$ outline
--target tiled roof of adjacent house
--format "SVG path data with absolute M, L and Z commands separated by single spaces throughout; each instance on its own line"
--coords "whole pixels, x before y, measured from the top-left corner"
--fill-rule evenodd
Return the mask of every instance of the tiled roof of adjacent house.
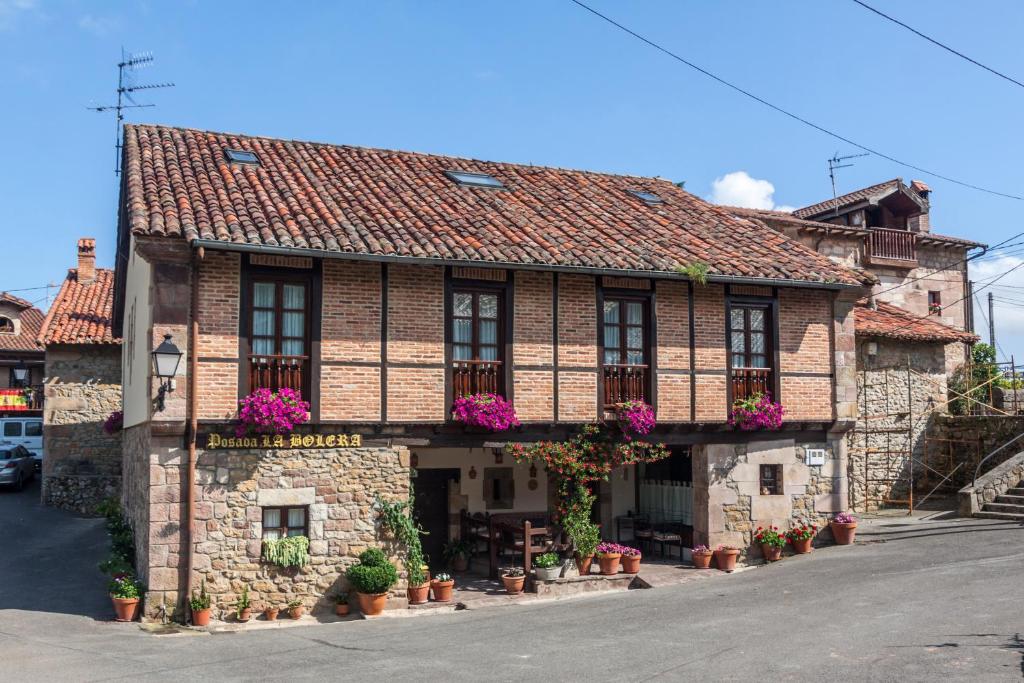
M 930 318 L 922 318 L 890 303 L 876 301 L 874 308 L 870 307 L 866 300 L 861 300 L 855 308 L 855 331 L 857 335 L 868 337 L 882 337 L 910 341 L 941 342 L 945 343 L 956 342 L 974 343 L 979 339 L 976 335 L 948 326 Z
M 4 292 L 0 292 L 0 303 L 7 303 L 21 309 L 18 316 L 20 323 L 20 329 L 18 334 L 8 334 L 0 333 L 0 351 L 43 351 L 37 339 L 43 320 L 43 314 L 39 309 L 35 308 L 31 302 Z
M 114 286 L 114 271 L 106 269 L 96 269 L 94 280 L 87 284 L 79 283 L 76 269 L 69 269 L 68 274 L 57 296 L 48 313 L 39 333 L 39 342 L 43 344 L 99 344 L 120 343 L 112 334 L 112 321 Z
M 808 206 L 793 210 L 793 214 L 799 218 L 808 218 L 837 207 L 841 208 L 864 200 L 890 188 L 894 190 L 902 184 L 902 178 L 896 178 L 881 183 L 857 190 L 853 192 L 840 196 L 835 199 L 830 199 Z
M 294 141 L 146 125 L 128 125 L 125 130 L 126 205 L 130 230 L 137 235 L 177 237 L 239 245 L 299 248 L 391 258 L 407 257 L 443 261 L 672 273 L 677 267 L 702 262 L 708 265 L 712 276 L 860 285 L 860 276 L 755 221 L 745 220 L 700 199 L 664 179 L 616 175 L 385 150 Z M 488 174 L 504 185 L 502 189 L 462 186 L 444 174 L 452 170 Z M 224 155 L 227 148 L 256 153 L 259 163 L 229 163 Z M 652 204 L 630 193 L 631 189 L 655 194 L 663 201 Z
M 728 211 L 736 215 L 777 222 L 802 228 L 813 229 L 821 229 L 831 231 L 840 231 L 845 233 L 869 235 L 870 229 L 861 227 L 841 225 L 797 217 L 793 213 L 774 210 L 747 208 L 743 207 L 725 206 Z

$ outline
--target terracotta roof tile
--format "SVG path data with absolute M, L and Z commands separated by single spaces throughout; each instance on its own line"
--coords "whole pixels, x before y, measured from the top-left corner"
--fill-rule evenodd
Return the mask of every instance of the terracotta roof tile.
M 896 178 L 881 183 L 857 190 L 834 199 L 830 199 L 805 207 L 794 209 L 793 214 L 799 218 L 809 218 L 835 208 L 837 205 L 841 208 L 867 199 L 890 187 L 894 190 L 902 184 L 902 178 Z
M 107 269 L 96 269 L 94 282 L 86 284 L 78 283 L 77 269 L 70 269 L 60 290 L 46 317 L 38 336 L 40 344 L 74 344 L 93 343 L 100 344 L 121 343 L 112 333 L 112 319 L 115 272 Z
M 911 341 L 957 342 L 974 343 L 979 339 L 976 335 L 951 327 L 929 318 L 922 318 L 892 304 L 878 301 L 875 308 L 869 307 L 866 300 L 860 300 L 855 308 L 855 331 L 857 335 L 868 337 L 880 337 Z
M 146 125 L 130 125 L 125 128 L 126 205 L 130 229 L 137 235 L 180 237 L 250 245 L 278 246 L 380 256 L 659 272 L 696 262 L 708 263 L 711 275 L 857 285 L 859 276 L 755 221 L 743 220 L 688 193 L 667 180 L 482 161 L 416 153 L 294 141 Z M 447 169 L 489 174 L 501 181 L 506 189 L 494 190 L 459 186 L 443 174 Z M 225 148 L 256 152 L 260 165 L 229 164 L 225 158 Z M 650 191 L 665 200 L 651 206 L 627 191 Z
M 21 310 L 19 315 L 20 329 L 18 334 L 0 334 L 0 351 L 39 351 L 43 350 L 37 339 L 43 320 L 43 313 L 28 301 L 4 292 L 0 292 L 0 303 L 12 304 Z

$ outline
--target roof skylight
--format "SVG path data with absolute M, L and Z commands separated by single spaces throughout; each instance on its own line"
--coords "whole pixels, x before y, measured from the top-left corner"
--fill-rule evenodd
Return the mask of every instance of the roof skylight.
M 228 148 L 229 149 L 225 149 L 225 155 L 228 161 L 234 163 L 254 165 L 259 165 L 260 163 L 259 159 L 255 152 Z
M 658 204 L 663 203 L 663 200 L 657 195 L 651 192 L 640 190 L 629 190 L 629 193 L 649 204 Z
M 503 189 L 504 185 L 497 179 L 492 176 L 487 174 L 452 170 L 447 170 L 445 175 L 460 185 L 467 186 L 481 187 Z

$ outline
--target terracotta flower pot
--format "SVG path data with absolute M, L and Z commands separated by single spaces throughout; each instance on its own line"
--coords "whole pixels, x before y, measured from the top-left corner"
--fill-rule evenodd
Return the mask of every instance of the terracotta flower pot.
M 303 614 L 304 610 L 304 606 L 300 605 L 296 607 L 291 607 L 288 609 L 289 615 L 291 619 L 299 619 Z
M 725 550 L 718 550 L 714 551 L 715 562 L 718 569 L 725 572 L 731 572 L 735 570 L 739 551 L 738 549 L 729 549 Z
M 705 552 L 692 552 L 692 560 L 695 568 L 700 569 L 709 569 L 713 554 L 710 550 Z
M 264 610 L 264 616 L 267 621 L 276 621 L 280 610 L 278 607 L 269 607 Z
M 622 571 L 627 574 L 638 574 L 641 562 L 641 555 L 631 556 L 623 555 L 621 559 Z
M 450 602 L 452 599 L 452 595 L 454 584 L 454 580 L 442 582 L 441 581 L 433 580 L 430 585 L 433 593 L 434 602 Z
M 771 562 L 780 560 L 782 555 L 782 547 L 766 544 L 761 544 L 762 553 L 766 561 Z
M 830 522 L 830 526 L 836 545 L 848 545 L 853 543 L 857 526 L 857 522 L 845 523 Z
M 244 623 L 250 621 L 252 612 L 251 608 L 244 608 L 238 613 L 237 617 L 238 621 Z
M 794 539 L 791 541 L 795 554 L 804 554 L 810 552 L 812 548 L 812 543 L 813 539 L 809 537 L 805 539 Z
M 512 595 L 522 593 L 524 588 L 525 576 L 502 576 L 501 578 L 507 593 Z
M 129 622 L 134 620 L 136 616 L 140 600 L 137 598 L 117 598 L 111 597 L 117 621 L 125 622 Z
M 591 572 L 591 566 L 594 558 L 593 554 L 583 557 L 576 553 L 575 560 L 580 576 L 588 576 Z
M 597 556 L 600 567 L 600 574 L 605 575 L 612 575 L 617 574 L 622 557 L 620 553 L 611 553 Z
M 198 627 L 204 627 L 209 625 L 212 609 L 213 608 L 205 608 L 207 609 L 196 610 L 192 612 L 192 625 Z
M 430 583 L 424 582 L 423 584 L 415 586 L 409 586 L 407 589 L 407 595 L 409 604 L 414 605 L 424 604 L 428 602 L 430 587 Z
M 367 616 L 375 616 L 381 614 L 384 610 L 388 597 L 388 593 L 373 594 L 356 593 L 361 613 Z
M 458 555 L 452 559 L 451 566 L 452 564 L 452 570 L 459 573 L 468 571 L 469 560 L 466 556 Z
M 348 603 L 337 603 L 335 606 L 335 612 L 337 616 L 345 616 L 349 615 L 350 607 Z

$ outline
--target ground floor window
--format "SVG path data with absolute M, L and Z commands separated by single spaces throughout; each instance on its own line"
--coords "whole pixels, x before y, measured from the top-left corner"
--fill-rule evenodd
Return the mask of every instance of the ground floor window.
M 665 522 L 692 525 L 692 504 L 693 499 L 691 450 L 689 446 L 677 446 L 671 448 L 671 457 L 652 463 L 642 463 L 638 465 L 637 478 L 637 487 L 638 513 L 655 524 Z
M 307 530 L 308 524 L 308 507 L 265 507 L 262 512 L 262 539 L 278 539 L 289 536 L 308 536 Z
M 760 489 L 761 495 L 781 495 L 783 491 L 782 476 L 782 465 L 776 464 L 762 464 L 760 467 Z

